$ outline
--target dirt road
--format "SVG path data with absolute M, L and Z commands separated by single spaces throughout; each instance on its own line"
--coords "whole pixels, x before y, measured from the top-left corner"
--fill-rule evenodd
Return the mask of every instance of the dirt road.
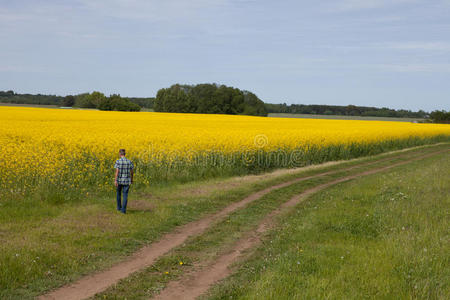
M 231 252 L 219 258 L 214 265 L 192 274 L 190 278 L 170 283 L 166 289 L 159 295 L 157 299 L 172 299 L 181 297 L 183 299 L 193 299 L 207 290 L 211 285 L 229 274 L 228 266 L 239 257 L 241 252 L 254 246 L 259 242 L 259 235 L 268 229 L 272 221 L 273 217 L 279 214 L 285 209 L 298 203 L 306 196 L 337 183 L 378 172 L 419 159 L 442 152 L 440 151 L 418 156 L 413 153 L 400 153 L 394 156 L 384 157 L 368 162 L 364 162 L 347 168 L 329 171 L 325 171 L 309 176 L 299 174 L 298 178 L 274 185 L 254 193 L 239 201 L 234 203 L 215 213 L 177 228 L 172 232 L 162 236 L 160 240 L 141 249 L 124 261 L 114 265 L 110 269 L 86 276 L 73 283 L 50 292 L 39 297 L 39 299 L 84 299 L 89 298 L 115 284 L 120 280 L 127 277 L 133 273 L 151 265 L 159 258 L 172 249 L 184 243 L 187 238 L 201 234 L 215 223 L 221 220 L 231 213 L 246 206 L 252 202 L 275 190 L 307 180 L 333 174 L 349 171 L 358 168 L 364 167 L 401 158 L 407 158 L 407 160 L 384 167 L 357 173 L 320 185 L 305 191 L 287 202 L 264 218 L 255 233 L 251 233 L 236 244 Z

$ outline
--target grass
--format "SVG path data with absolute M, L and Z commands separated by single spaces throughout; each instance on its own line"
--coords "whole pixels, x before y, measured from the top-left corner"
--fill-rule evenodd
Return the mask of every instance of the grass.
M 218 179 L 179 185 L 163 185 L 131 193 L 129 214 L 124 216 L 115 211 L 113 194 L 101 195 L 89 195 L 80 201 L 58 204 L 27 199 L 2 203 L 0 213 L 0 267 L 0 299 L 29 299 L 45 291 L 76 279 L 85 274 L 107 267 L 120 260 L 145 244 L 158 239 L 161 235 L 177 226 L 199 218 L 207 213 L 216 211 L 230 203 L 242 199 L 247 195 L 263 188 L 295 177 L 300 174 L 307 175 L 314 174 L 324 170 L 336 170 L 375 159 L 371 157 L 345 163 L 263 177 L 258 176 L 229 179 Z M 245 211 L 235 213 L 240 223 L 231 222 L 230 227 L 236 225 L 235 229 L 218 226 L 208 232 L 210 240 L 213 257 L 214 251 L 238 236 L 222 236 L 223 231 L 238 232 L 245 226 L 253 226 L 260 216 L 273 207 L 272 201 L 279 203 L 280 199 L 271 195 L 266 200 L 268 207 L 254 208 L 261 213 Z M 408 153 L 426 153 L 449 145 L 441 145 L 416 149 Z M 169 264 L 180 259 L 178 253 L 165 259 Z M 194 249 L 200 247 L 203 242 L 194 242 Z M 186 260 L 183 255 L 183 262 L 195 261 L 195 256 Z M 165 281 L 174 275 L 170 268 L 170 276 L 166 276 Z M 248 221 L 248 216 L 254 216 L 252 222 Z
M 403 158 L 390 161 L 377 163 L 369 167 L 363 166 L 356 169 L 309 180 L 274 191 L 266 195 L 244 208 L 229 215 L 229 217 L 217 223 L 200 236 L 188 239 L 184 245 L 175 249 L 160 259 L 152 266 L 123 280 L 103 293 L 96 295 L 95 299 L 147 299 L 161 290 L 171 280 L 175 280 L 183 274 L 191 271 L 201 265 L 213 262 L 219 254 L 227 251 L 231 245 L 249 231 L 254 230 L 259 222 L 263 217 L 293 196 L 311 187 L 327 182 L 345 175 L 349 175 L 354 171 L 360 171 L 389 165 L 397 161 L 403 161 Z
M 281 113 L 269 113 L 268 117 L 291 118 L 298 118 L 321 119 L 328 119 L 351 120 L 357 120 L 380 121 L 390 121 L 409 122 L 422 121 L 425 119 L 419 118 L 406 118 L 386 117 L 382 117 L 360 116 L 354 116 L 332 115 L 305 114 Z
M 208 299 L 415 299 L 448 299 L 450 294 L 448 240 L 448 211 L 450 207 L 450 153 L 440 155 L 396 168 L 387 172 L 370 176 L 336 186 L 312 196 L 288 215 L 280 219 L 280 226 L 268 234 L 262 246 L 258 248 L 250 258 L 236 265 L 238 272 L 211 290 Z

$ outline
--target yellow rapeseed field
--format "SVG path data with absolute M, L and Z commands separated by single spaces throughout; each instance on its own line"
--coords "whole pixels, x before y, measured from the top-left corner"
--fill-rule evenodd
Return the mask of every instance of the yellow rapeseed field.
M 404 122 L 330 120 L 194 114 L 108 112 L 89 110 L 74 110 L 10 107 L 0 107 L 0 146 L 1 150 L 0 173 L 0 189 L 8 194 L 21 195 L 46 187 L 63 191 L 74 189 L 86 191 L 90 188 L 103 189 L 110 188 L 112 167 L 119 148 L 126 148 L 130 158 L 136 162 L 137 167 L 136 184 L 147 184 L 151 181 L 162 181 L 181 176 L 188 178 L 190 173 L 203 177 L 216 174 L 233 173 L 233 169 L 247 170 L 261 168 L 291 166 L 359 156 L 402 147 L 449 139 L 450 126 L 434 124 L 416 124 Z

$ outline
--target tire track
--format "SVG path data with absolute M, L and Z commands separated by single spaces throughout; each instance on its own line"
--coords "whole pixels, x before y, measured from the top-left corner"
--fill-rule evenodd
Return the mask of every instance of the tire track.
M 274 223 L 274 217 L 279 215 L 301 202 L 310 195 L 334 185 L 361 177 L 378 173 L 419 160 L 449 151 L 449 149 L 446 149 L 414 157 L 404 161 L 392 164 L 388 166 L 373 169 L 347 176 L 342 177 L 306 190 L 300 194 L 296 195 L 266 216 L 259 224 L 256 230 L 237 241 L 229 252 L 217 258 L 213 264 L 202 269 L 194 271 L 184 278 L 169 283 L 165 289 L 158 295 L 153 298 L 161 300 L 172 299 L 194 299 L 203 294 L 215 283 L 231 274 L 230 265 L 238 259 L 244 251 L 254 247 L 261 241 L 261 234 L 267 231 Z
M 218 212 L 212 214 L 174 229 L 173 231 L 164 235 L 157 241 L 140 249 L 125 260 L 114 265 L 109 269 L 85 276 L 73 283 L 61 287 L 41 296 L 37 299 L 44 300 L 53 299 L 76 300 L 89 298 L 115 284 L 120 280 L 138 271 L 151 265 L 160 257 L 176 247 L 182 244 L 190 237 L 200 235 L 215 222 L 219 221 L 231 213 L 241 208 L 275 190 L 303 181 L 343 172 L 350 171 L 354 169 L 410 156 L 414 156 L 414 152 L 392 156 L 365 163 L 358 164 L 347 168 L 328 171 L 308 176 L 296 178 L 285 182 L 274 185 L 256 192 L 237 202 L 232 203 Z

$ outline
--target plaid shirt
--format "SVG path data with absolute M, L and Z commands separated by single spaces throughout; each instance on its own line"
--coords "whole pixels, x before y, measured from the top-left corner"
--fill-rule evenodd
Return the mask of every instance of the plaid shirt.
M 130 185 L 131 183 L 131 172 L 134 168 L 134 166 L 132 162 L 126 158 L 122 157 L 116 161 L 114 165 L 114 168 L 119 170 L 119 171 L 117 179 L 117 183 L 121 185 Z

